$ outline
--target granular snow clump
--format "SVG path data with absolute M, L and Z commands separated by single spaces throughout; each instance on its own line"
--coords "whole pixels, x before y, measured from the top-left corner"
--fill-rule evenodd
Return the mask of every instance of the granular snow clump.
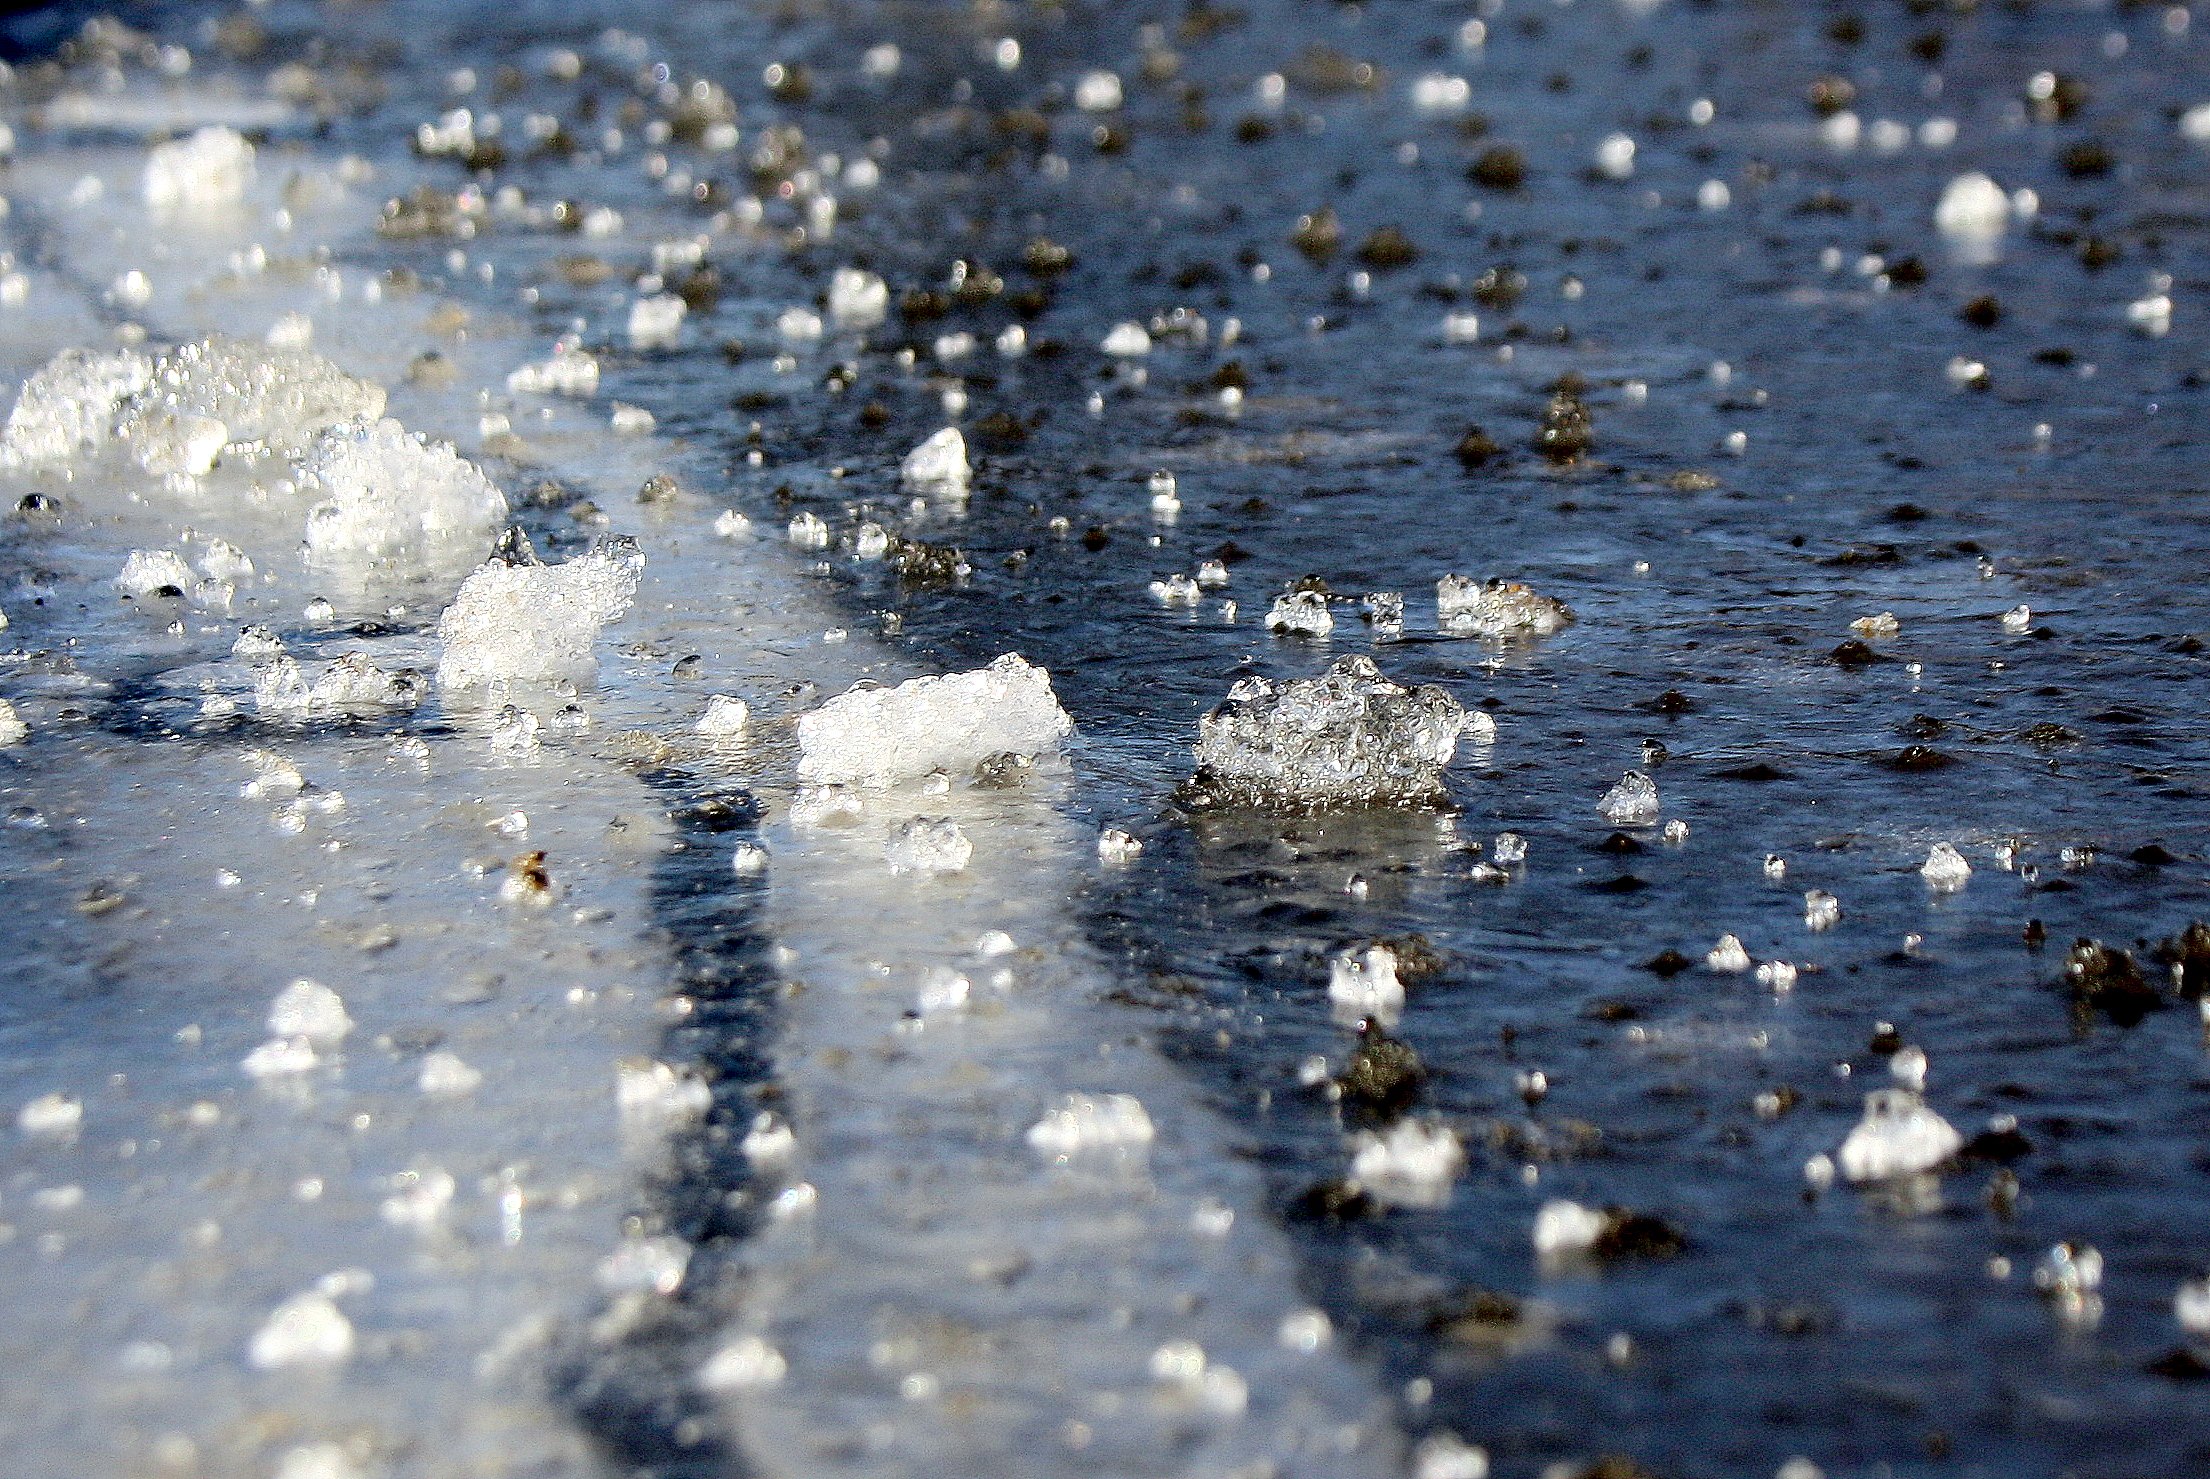
M 1149 1145 L 1155 1136 L 1153 1124 L 1138 1098 L 1123 1094 L 1090 1095 L 1070 1094 L 1025 1133 L 1028 1144 L 1036 1150 L 1063 1163 L 1084 1152 L 1140 1149 Z
M 0 746 L 19 744 L 28 738 L 30 730 L 10 702 L 0 698 Z
M 930 436 L 906 455 L 900 465 L 900 483 L 910 492 L 956 500 L 966 498 L 972 477 L 964 439 L 957 427 L 947 427 Z
M 309 450 L 298 469 L 298 487 L 317 501 L 307 515 L 306 544 L 310 558 L 320 565 L 356 557 L 380 562 L 398 556 L 472 558 L 490 543 L 508 515 L 507 499 L 478 468 L 445 444 L 432 444 L 388 419 L 327 430 Z
M 590 674 L 594 664 L 593 646 L 600 628 L 627 612 L 641 579 L 646 559 L 634 540 L 616 537 L 560 565 L 486 563 L 468 577 L 440 619 L 438 631 L 444 646 L 436 676 L 445 689 L 465 689 L 501 682 L 542 682 Z
M 1496 579 L 1483 583 L 1455 575 L 1445 575 L 1437 584 L 1437 607 L 1439 626 L 1448 635 L 1493 638 L 1551 635 L 1574 621 L 1574 614 L 1563 602 L 1540 594 L 1524 584 Z
M 178 427 L 203 419 L 222 423 L 228 447 L 298 453 L 325 428 L 353 421 L 373 421 L 383 413 L 386 397 L 383 388 L 348 374 L 315 352 L 238 340 L 219 335 L 177 348 L 157 362 L 149 383 L 123 407 L 117 419 L 117 433 L 143 461 L 158 455 L 165 441 L 176 437 Z
M 1853 1182 L 1874 1181 L 1915 1174 L 1938 1166 L 1962 1147 L 1962 1136 L 1915 1093 L 1904 1089 L 1886 1089 L 1866 1094 L 1864 1119 L 1848 1134 L 1837 1155 L 1843 1175 Z
M 145 202 L 156 210 L 205 209 L 234 204 L 242 199 L 255 177 L 255 149 L 242 135 L 227 126 L 204 127 L 188 137 L 159 144 L 150 151 L 141 182 Z
M 841 782 L 881 786 L 920 777 L 938 769 L 963 774 L 994 754 L 1034 755 L 1053 749 L 1072 728 L 1072 721 L 1058 703 L 1046 671 L 1007 653 L 980 670 L 911 680 L 892 688 L 858 686 L 799 719 L 799 778 L 806 783 Z
M 0 438 L 0 467 L 34 467 L 65 463 L 104 444 L 112 434 L 118 409 L 151 382 L 155 364 L 149 357 L 127 349 L 113 352 L 71 348 L 57 354 L 25 381 Z
M 1388 679 L 1365 656 L 1346 656 L 1317 678 L 1280 681 L 1257 676 L 1238 681 L 1224 702 L 1200 719 L 1196 774 L 1182 795 L 1192 805 L 1250 805 L 1279 812 L 1354 806 L 1417 806 L 1433 804 L 1443 796 L 1441 773 L 1453 755 L 1466 712 L 1445 690 L 1431 684 L 1409 689 Z

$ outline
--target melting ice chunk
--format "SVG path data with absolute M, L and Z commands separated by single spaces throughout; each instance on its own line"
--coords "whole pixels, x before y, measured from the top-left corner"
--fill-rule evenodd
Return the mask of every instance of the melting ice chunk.
M 304 449 L 322 429 L 351 421 L 372 421 L 382 414 L 386 398 L 383 388 L 348 374 L 311 350 L 281 347 L 218 336 L 180 347 L 157 362 L 149 383 L 124 406 L 117 420 L 117 432 L 142 459 L 153 454 L 187 417 L 221 422 L 232 447 L 265 447 L 290 454 Z
M 1406 1119 L 1381 1132 L 1361 1131 L 1353 1137 L 1352 1179 L 1383 1202 L 1410 1207 L 1437 1207 L 1448 1201 L 1450 1185 L 1465 1164 L 1464 1150 L 1457 1133 L 1445 1125 Z
M 850 329 L 867 329 L 882 323 L 888 314 L 889 290 L 884 280 L 873 272 L 843 266 L 833 273 L 827 297 L 829 317 L 840 327 Z
M 1376 943 L 1361 950 L 1346 950 L 1331 959 L 1328 998 L 1346 1013 L 1370 1016 L 1387 1023 L 1393 1021 L 1405 1003 L 1405 991 L 1397 971 L 1398 961 L 1394 950 Z
M 900 825 L 885 845 L 885 858 L 892 873 L 927 876 L 963 871 L 972 856 L 972 845 L 955 821 L 949 818 L 915 817 Z
M 1945 188 L 1937 204 L 1934 218 L 1937 229 L 1945 236 L 1968 240 L 1984 240 L 2000 236 L 2007 226 L 2011 212 L 2011 201 L 1998 185 L 1984 173 L 1972 172 L 1955 177 Z
M 1917 1174 L 1937 1166 L 1962 1147 L 1962 1136 L 1914 1092 L 1899 1088 L 1875 1091 L 1866 1095 L 1864 1117 L 1841 1145 L 1837 1156 L 1843 1175 L 1853 1182 L 1874 1181 Z
M 514 394 L 552 395 L 587 398 L 596 394 L 600 375 L 599 360 L 574 342 L 565 339 L 558 343 L 548 360 L 522 365 L 507 376 L 507 389 Z
M 706 712 L 695 722 L 695 732 L 708 738 L 731 738 L 742 734 L 748 726 L 749 710 L 744 700 L 727 695 L 715 694 L 709 698 Z
M 142 178 L 142 191 L 147 204 L 157 210 L 206 209 L 232 204 L 242 199 L 255 177 L 255 149 L 241 134 L 226 126 L 205 127 L 186 138 L 163 143 L 151 149 Z
M 1660 809 L 1658 789 L 1651 777 L 1641 771 L 1628 771 L 1598 802 L 1599 814 L 1615 824 L 1647 824 L 1657 820 Z
M 1591 1250 L 1606 1231 L 1608 1220 L 1605 1213 L 1568 1200 L 1559 1199 L 1548 1202 L 1539 1210 L 1532 1229 L 1532 1243 L 1538 1255 L 1545 1258 L 1568 1257 Z
M 329 1367 L 343 1364 L 353 1353 L 355 1339 L 352 1324 L 325 1293 L 315 1290 L 296 1295 L 280 1304 L 253 1335 L 248 1351 L 249 1363 L 262 1370 L 296 1367 Z
M 388 419 L 332 429 L 320 436 L 301 462 L 297 477 L 301 491 L 319 500 L 307 513 L 306 544 L 310 560 L 321 566 L 356 560 L 382 562 L 403 556 L 435 563 L 472 560 L 488 546 L 509 512 L 505 497 L 481 471 L 445 444 L 431 444 Z
M 1722 935 L 1715 946 L 1706 956 L 1706 965 L 1715 972 L 1738 973 L 1749 969 L 1752 962 L 1744 946 L 1737 936 L 1730 933 Z
M 1494 638 L 1550 635 L 1574 621 L 1574 613 L 1562 602 L 1539 593 L 1522 583 L 1493 579 L 1483 584 L 1458 575 L 1445 575 L 1437 584 L 1437 609 L 1440 628 L 1449 635 Z
M 1972 870 L 1968 862 L 1950 842 L 1942 841 L 1933 845 L 1920 871 L 1927 884 L 1938 892 L 1948 892 L 1962 887 L 1970 878 Z
M 1183 794 L 1194 805 L 1246 805 L 1292 811 L 1367 805 L 1415 806 L 1431 804 L 1442 796 L 1441 772 L 1452 756 L 1466 715 L 1461 705 L 1439 686 L 1404 687 L 1385 678 L 1368 657 L 1356 655 L 1341 658 L 1320 677 L 1279 682 L 1258 676 L 1238 681 L 1224 702 L 1200 719 L 1196 774 Z
M 267 1019 L 268 1030 L 278 1038 L 301 1038 L 317 1047 L 329 1047 L 341 1042 L 354 1026 L 338 993 L 323 984 L 301 977 L 289 984 L 273 1001 Z
M 115 582 L 117 588 L 133 598 L 141 598 L 165 590 L 181 594 L 190 591 L 197 578 L 184 559 L 172 550 L 131 550 Z
M 1139 1100 L 1127 1094 L 1092 1095 L 1077 1093 L 1068 1095 L 1025 1133 L 1030 1147 L 1061 1162 L 1090 1151 L 1135 1150 L 1148 1146 L 1154 1138 L 1154 1126 Z
M 801 754 L 798 770 L 801 781 L 885 785 L 943 770 L 963 774 L 990 756 L 1005 753 L 1032 755 L 1053 749 L 1073 725 L 1052 691 L 1048 672 L 1007 653 L 980 670 L 912 680 L 893 688 L 855 687 L 800 718 L 797 728 Z
M 964 437 L 956 427 L 946 427 L 930 436 L 906 455 L 900 465 L 900 481 L 909 492 L 955 500 L 966 498 L 971 478 Z
M 641 578 L 646 558 L 633 540 L 617 537 L 557 566 L 488 562 L 468 577 L 438 623 L 444 646 L 436 676 L 444 689 L 466 689 L 499 682 L 542 682 L 588 675 L 593 667 L 593 645 L 600 628 L 629 609 Z
M 37 466 L 67 462 L 104 443 L 111 434 L 118 409 L 151 382 L 154 361 L 129 349 L 111 352 L 69 348 L 54 356 L 25 382 L 0 439 L 0 465 Z
M 627 320 L 628 335 L 633 347 L 640 350 L 676 348 L 680 340 L 680 328 L 688 310 L 683 298 L 670 294 L 638 299 L 631 304 Z
M 1288 593 L 1278 598 L 1269 611 L 1266 621 L 1269 631 L 1280 634 L 1295 635 L 1317 638 L 1326 636 L 1332 631 L 1334 622 L 1325 597 L 1317 591 L 1301 590 Z

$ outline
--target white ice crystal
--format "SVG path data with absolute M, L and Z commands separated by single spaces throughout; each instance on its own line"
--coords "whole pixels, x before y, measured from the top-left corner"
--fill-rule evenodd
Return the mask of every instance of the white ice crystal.
M 1972 870 L 1968 862 L 1951 843 L 1944 841 L 1933 845 L 1920 871 L 1928 885 L 1938 891 L 1946 892 L 1961 888 L 1970 878 Z
M 1308 590 L 1288 592 L 1275 600 L 1268 613 L 1266 622 L 1269 632 L 1318 638 L 1327 636 L 1333 629 L 1334 621 L 1324 595 Z
M 251 1365 L 264 1370 L 295 1367 L 329 1367 L 343 1364 L 353 1353 L 355 1339 L 352 1324 L 327 1295 L 317 1290 L 296 1295 L 280 1304 L 253 1335 L 247 1352 Z
M 1328 998 L 1345 1012 L 1392 1020 L 1404 1005 L 1405 991 L 1398 973 L 1398 957 L 1388 946 L 1377 944 L 1340 953 L 1331 959 Z
M 2001 235 L 2009 221 L 2012 207 L 2010 199 L 1996 183 L 1983 173 L 1971 172 L 1956 177 L 1946 186 L 1937 204 L 1934 217 L 1936 227 L 1942 234 L 1953 238 L 1982 239 Z
M 301 978 L 291 983 L 273 999 L 267 1018 L 267 1029 L 278 1038 L 300 1038 L 319 1048 L 337 1045 L 352 1029 L 354 1024 L 337 992 L 311 979 Z
M 1558 1199 L 1547 1202 L 1539 1211 L 1532 1228 L 1532 1243 L 1539 1256 L 1560 1257 L 1583 1253 L 1594 1247 L 1605 1231 L 1609 1221 L 1605 1214 L 1569 1200 Z
M 841 267 L 833 272 L 827 296 L 828 315 L 838 327 L 848 329 L 866 329 L 881 324 L 887 316 L 890 292 L 884 280 L 877 274 L 857 268 Z

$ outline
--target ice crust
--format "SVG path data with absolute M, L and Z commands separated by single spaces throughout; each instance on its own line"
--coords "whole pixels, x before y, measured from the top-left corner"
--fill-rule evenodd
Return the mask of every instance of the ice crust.
M 107 351 L 73 348 L 58 353 L 24 383 L 0 440 L 0 466 L 35 467 L 66 463 L 104 444 L 111 435 L 119 407 L 151 383 L 155 366 L 151 358 L 131 350 Z
M 1004 654 L 977 671 L 914 679 L 893 688 L 855 687 L 800 718 L 797 728 L 800 747 L 799 778 L 812 785 L 833 782 L 880 786 L 925 776 L 936 770 L 965 773 L 993 754 L 1035 755 L 1054 749 L 1073 726 L 1052 690 L 1048 673 L 1015 654 Z
M 641 579 L 646 558 L 633 540 L 617 537 L 557 566 L 489 561 L 468 577 L 438 623 L 444 650 L 436 673 L 441 688 L 463 690 L 499 683 L 542 683 L 565 677 L 587 677 L 594 668 L 593 648 L 599 629 L 628 611 Z
M 180 427 L 196 418 L 220 422 L 226 446 L 298 454 L 325 428 L 352 421 L 373 421 L 382 414 L 386 397 L 382 387 L 353 376 L 312 351 L 215 336 L 177 348 L 156 363 L 149 381 L 118 413 L 117 433 L 143 461 L 158 455 Z
M 1837 1156 L 1843 1175 L 1852 1182 L 1876 1181 L 1911 1175 L 1934 1168 L 1962 1147 L 1962 1136 L 1914 1092 L 1896 1087 L 1866 1094 L 1864 1117 L 1844 1141 Z
M 357 424 L 325 431 L 308 451 L 297 473 L 300 489 L 318 499 L 307 515 L 306 545 L 311 561 L 320 565 L 409 558 L 439 565 L 480 555 L 502 525 L 509 509 L 505 497 L 476 466 L 459 456 L 449 445 L 430 443 L 387 418 L 371 424 Z
M 1384 677 L 1368 657 L 1342 657 L 1320 677 L 1282 682 L 1257 676 L 1238 681 L 1223 703 L 1201 718 L 1196 752 L 1197 771 L 1184 796 L 1196 805 L 1244 805 L 1287 811 L 1363 806 L 1419 806 L 1435 803 L 1443 794 L 1441 775 L 1452 756 L 1466 716 L 1463 707 L 1439 686 L 1404 687 Z
M 1482 583 L 1456 575 L 1445 575 L 1437 584 L 1438 623 L 1449 635 L 1493 638 L 1551 635 L 1574 621 L 1574 613 L 1562 602 L 1539 593 L 1522 583 L 1495 579 Z
M 142 193 L 147 204 L 156 210 L 205 210 L 240 202 L 255 177 L 255 149 L 240 133 L 223 125 L 201 128 L 188 137 L 159 144 L 150 151 L 142 178 Z

